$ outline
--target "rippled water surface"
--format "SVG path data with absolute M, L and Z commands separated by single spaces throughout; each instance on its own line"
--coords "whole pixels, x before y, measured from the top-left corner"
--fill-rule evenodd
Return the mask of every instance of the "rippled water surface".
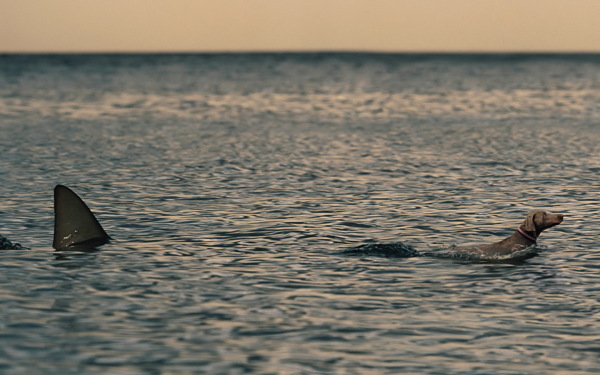
M 600 221 L 598 213 L 600 158 L 600 56 L 471 56 L 361 55 L 299 55 L 0 56 L 0 234 L 31 249 L 0 252 L 0 372 L 7 374 L 245 374 L 597 374 L 600 370 Z M 509 235 L 534 207 L 565 214 L 565 222 L 541 235 L 539 256 L 517 263 L 490 263 L 419 257 L 343 256 L 338 251 L 365 243 L 401 241 L 423 250 L 459 244 L 491 243 Z M 67 185 L 84 198 L 114 241 L 94 253 L 54 252 L 51 247 L 53 226 L 52 189 L 58 183 Z

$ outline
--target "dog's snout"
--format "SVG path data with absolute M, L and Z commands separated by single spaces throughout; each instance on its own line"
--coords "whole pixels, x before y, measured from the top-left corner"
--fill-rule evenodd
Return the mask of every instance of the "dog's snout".
M 562 221 L 564 217 L 564 215 L 562 214 L 557 214 L 557 216 L 558 220 Z

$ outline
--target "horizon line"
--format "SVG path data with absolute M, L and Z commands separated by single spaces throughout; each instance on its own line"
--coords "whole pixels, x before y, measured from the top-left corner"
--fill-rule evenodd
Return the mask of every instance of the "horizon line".
M 396 50 L 358 49 L 303 49 L 275 50 L 266 49 L 262 50 L 127 50 L 114 50 L 62 51 L 0 51 L 0 55 L 174 55 L 211 54 L 215 55 L 238 54 L 364 54 L 429 55 L 600 55 L 600 50 L 499 50 L 429 50 L 408 50 L 400 51 Z

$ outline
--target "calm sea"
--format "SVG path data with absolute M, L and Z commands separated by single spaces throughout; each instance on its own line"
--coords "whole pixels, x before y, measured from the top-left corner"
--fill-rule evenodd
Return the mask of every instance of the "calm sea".
M 570 55 L 192 54 L 178 55 L 2 55 L 0 63 L 0 234 L 31 249 L 0 252 L 0 374 L 598 374 L 600 365 L 600 55 Z M 518 263 L 488 263 L 419 257 L 343 256 L 338 251 L 359 244 L 402 241 L 421 251 L 458 244 L 490 243 L 510 234 L 532 208 L 565 213 L 565 222 L 541 235 L 539 256 Z M 82 195 L 114 241 L 93 253 L 55 252 L 51 248 L 53 225 L 52 188 L 60 182 Z

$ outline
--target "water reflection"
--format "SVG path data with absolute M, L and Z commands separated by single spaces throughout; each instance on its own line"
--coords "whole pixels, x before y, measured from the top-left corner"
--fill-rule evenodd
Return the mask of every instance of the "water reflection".
M 505 61 L 444 60 L 360 57 L 351 58 L 251 57 L 211 57 L 165 57 L 150 63 L 138 58 L 82 57 L 66 70 L 60 61 L 13 67 L 21 73 L 12 77 L 0 74 L 2 170 L 2 233 L 33 250 L 2 252 L 0 290 L 3 319 L 1 367 L 10 373 L 73 373 L 178 373 L 182 372 L 329 373 L 549 373 L 561 370 L 593 374 L 598 366 L 597 352 L 598 232 L 597 183 L 599 138 L 594 107 L 599 95 L 596 62 L 521 60 L 519 70 Z M 490 243 L 506 237 L 533 207 L 569 213 L 569 221 L 542 236 L 538 256 L 521 262 L 492 264 L 423 257 L 340 256 L 337 252 L 354 246 L 400 241 L 424 252 L 457 244 Z M 97 251 L 51 252 L 52 229 L 51 188 L 59 182 L 78 187 L 102 220 L 103 227 L 118 239 Z M 231 70 L 245 72 L 238 81 L 228 78 Z
M 99 249 L 95 248 L 91 248 L 87 249 L 83 248 L 77 248 L 79 249 L 65 250 L 57 250 L 53 252 L 54 258 L 57 262 L 52 263 L 54 267 L 62 267 L 71 269 L 75 269 L 87 266 L 95 259 L 96 253 L 100 251 Z

